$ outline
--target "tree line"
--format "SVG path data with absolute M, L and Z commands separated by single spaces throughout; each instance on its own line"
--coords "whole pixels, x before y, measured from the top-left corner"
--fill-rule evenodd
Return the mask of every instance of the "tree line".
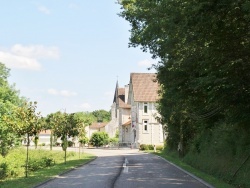
M 28 154 L 28 150 L 31 140 L 34 141 L 36 148 L 39 140 L 39 133 L 43 130 L 51 130 L 50 139 L 50 149 L 54 145 L 58 138 L 61 139 L 61 145 L 64 152 L 65 150 L 65 163 L 66 161 L 66 153 L 69 142 L 69 138 L 77 137 L 80 144 L 88 143 L 88 139 L 86 135 L 85 127 L 90 125 L 94 122 L 100 121 L 107 122 L 110 120 L 110 112 L 103 110 L 96 110 L 92 112 L 82 112 L 68 113 L 59 111 L 49 114 L 45 117 L 42 117 L 41 113 L 37 111 L 37 102 L 30 101 L 24 97 L 20 97 L 19 91 L 15 89 L 15 85 L 10 85 L 8 82 L 8 78 L 10 74 L 10 69 L 6 68 L 4 64 L 0 62 L 0 156 L 1 154 L 4 158 L 12 148 L 25 144 L 27 148 L 26 169 L 26 175 L 27 177 L 28 163 L 29 158 Z
M 149 51 L 153 57 L 159 60 L 157 64 L 153 65 L 157 72 L 157 80 L 160 86 L 158 106 L 161 122 L 166 125 L 166 131 L 168 136 L 166 141 L 168 149 L 176 151 L 179 145 L 181 149 L 181 156 L 187 159 L 191 156 L 194 165 L 198 165 L 197 160 L 204 159 L 204 161 L 217 158 L 226 161 L 241 159 L 237 164 L 239 168 L 234 167 L 234 173 L 249 159 L 250 151 L 250 128 L 249 124 L 250 118 L 250 15 L 250 0 L 244 0 L 201 0 L 197 1 L 193 0 L 121 0 L 121 12 L 118 14 L 131 24 L 129 47 L 139 47 L 144 51 Z M 218 162 L 218 167 L 224 168 L 225 162 Z

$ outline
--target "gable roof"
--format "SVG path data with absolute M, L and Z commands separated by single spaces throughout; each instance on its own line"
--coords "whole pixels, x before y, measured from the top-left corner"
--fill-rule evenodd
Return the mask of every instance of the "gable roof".
M 158 92 L 159 88 L 159 85 L 157 81 L 156 80 L 156 74 L 154 73 L 131 73 L 130 76 L 130 84 L 132 84 L 132 90 L 134 98 L 134 101 L 141 102 L 156 102 L 159 98 Z
M 120 108 L 130 108 L 131 106 L 130 105 L 125 103 L 125 88 L 119 88 L 118 91 L 118 103 Z
M 108 123 L 106 122 L 99 122 L 101 123 L 97 122 L 93 122 L 90 126 L 91 129 L 97 129 L 105 127 Z

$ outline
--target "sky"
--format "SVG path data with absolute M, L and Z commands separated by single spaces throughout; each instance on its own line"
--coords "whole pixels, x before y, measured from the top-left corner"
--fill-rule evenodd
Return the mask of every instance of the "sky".
M 130 73 L 134 72 L 147 73 L 156 71 L 147 69 L 155 62 L 149 53 L 142 52 L 140 48 L 128 48 L 130 33 L 130 25 L 125 19 L 118 16 L 121 11 L 120 6 L 115 0 L 28 0 L 22 1 L 12 0 L 2 1 L 0 8 L 0 21 L 1 25 L 0 34 L 0 61 L 7 66 L 11 71 L 8 80 L 10 84 L 15 84 L 15 88 L 20 91 L 20 96 L 26 97 L 30 101 L 37 101 L 37 109 L 43 116 L 58 111 L 65 111 L 69 113 L 85 111 L 91 111 L 103 109 L 109 111 L 112 104 L 117 80 L 120 88 L 129 83 Z

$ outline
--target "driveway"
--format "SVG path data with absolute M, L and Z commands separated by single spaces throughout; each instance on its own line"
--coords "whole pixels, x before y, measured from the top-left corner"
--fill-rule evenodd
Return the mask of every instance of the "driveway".
M 143 153 L 137 150 L 125 149 L 116 150 L 100 149 L 85 149 L 85 153 L 91 153 L 99 157 L 93 161 L 74 170 L 60 176 L 37 187 L 40 188 L 66 188 L 70 187 L 79 188 L 161 188 L 165 187 L 172 188 L 176 187 L 195 188 L 200 188 L 210 186 L 204 184 L 181 170 L 172 165 L 165 160 L 152 154 Z

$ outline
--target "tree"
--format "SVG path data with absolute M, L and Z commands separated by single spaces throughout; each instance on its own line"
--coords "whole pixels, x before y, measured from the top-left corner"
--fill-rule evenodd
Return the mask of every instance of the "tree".
M 170 148 L 176 150 L 178 142 L 182 142 L 184 148 L 187 153 L 195 139 L 197 151 L 201 148 L 201 142 L 196 140 L 202 139 L 204 135 L 219 126 L 227 131 L 231 127 L 233 127 L 230 131 L 237 133 L 239 137 L 246 138 L 244 135 L 250 132 L 248 124 L 250 117 L 250 76 L 250 58 L 249 54 L 250 48 L 250 31 L 249 26 L 250 16 L 250 4 L 248 0 L 237 1 L 231 0 L 226 0 L 210 1 L 202 0 L 198 2 L 191 0 L 156 0 L 158 1 L 146 0 L 142 1 L 136 0 L 121 0 L 122 10 L 120 16 L 126 19 L 131 25 L 130 47 L 136 47 L 140 46 L 143 51 L 149 51 L 153 58 L 160 58 L 159 64 L 154 65 L 157 71 L 157 78 L 161 87 L 159 105 L 158 109 L 162 117 L 161 122 L 167 124 L 168 138 L 168 144 L 170 144 Z M 249 143 L 246 139 L 240 144 L 244 144 Z M 222 122 L 225 122 L 228 126 L 224 127 Z M 231 146 L 235 148 L 239 144 L 235 144 Z
M 94 116 L 97 122 L 109 122 L 111 117 L 111 113 L 105 110 L 96 110 L 91 113 L 94 115 Z
M 8 152 L 11 148 L 20 144 L 20 138 L 16 133 L 12 131 L 12 129 L 5 120 L 6 117 L 9 116 L 16 106 L 19 106 L 24 100 L 23 98 L 19 97 L 19 92 L 15 89 L 14 85 L 10 86 L 7 79 L 9 77 L 9 73 L 10 69 L 6 68 L 4 64 L 0 63 L 0 153 L 2 156 L 6 156 Z
M 41 130 L 41 126 L 39 124 L 40 113 L 36 113 L 37 103 L 38 102 L 28 102 L 26 103 L 25 103 L 21 106 L 15 107 L 14 111 L 9 116 L 5 116 L 4 118 L 8 125 L 12 128 L 12 132 L 15 132 L 17 135 L 26 137 L 26 148 L 27 146 L 26 155 L 25 175 L 27 178 L 28 174 L 29 152 L 30 139 L 32 136 L 36 136 L 40 131 Z
M 93 123 L 94 119 L 94 118 L 91 113 L 85 112 L 86 113 L 82 112 L 76 112 L 78 113 L 74 113 L 74 117 L 75 123 L 77 127 L 79 133 L 78 136 L 79 143 L 84 144 L 86 144 L 88 141 L 88 139 L 86 135 L 85 127 L 91 125 Z
M 105 132 L 96 132 L 94 133 L 93 133 L 90 139 L 90 143 L 94 146 L 99 147 L 104 145 L 108 143 L 109 137 L 107 133 Z
M 54 134 L 58 137 L 60 137 L 62 142 L 62 148 L 65 153 L 65 165 L 66 163 L 66 156 L 68 145 L 68 138 L 76 136 L 79 134 L 76 123 L 75 124 L 74 118 L 74 114 L 70 114 L 58 112 L 56 112 L 53 117 L 53 123 L 55 126 Z

